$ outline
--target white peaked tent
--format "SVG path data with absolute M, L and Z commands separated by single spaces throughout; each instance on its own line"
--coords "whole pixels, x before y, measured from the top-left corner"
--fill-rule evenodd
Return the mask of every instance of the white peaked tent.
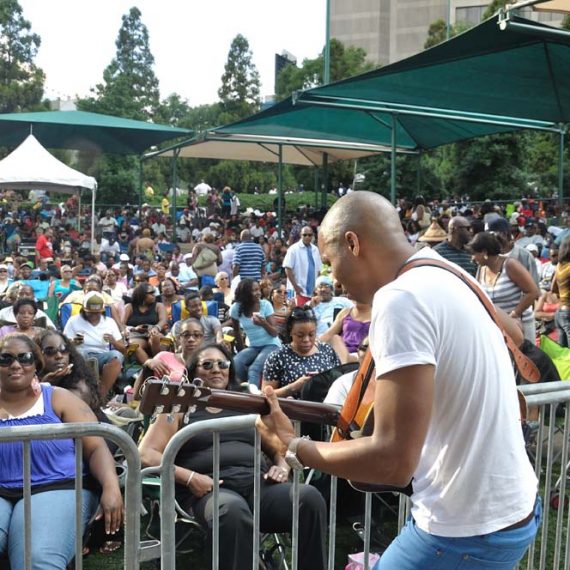
M 95 179 L 69 167 L 57 159 L 44 148 L 31 133 L 13 152 L 0 161 L 0 188 L 4 188 L 16 190 L 26 190 L 39 189 L 67 193 L 78 193 L 81 202 L 82 194 L 86 191 L 91 193 L 92 208 L 91 235 L 95 236 L 95 202 L 97 183 Z

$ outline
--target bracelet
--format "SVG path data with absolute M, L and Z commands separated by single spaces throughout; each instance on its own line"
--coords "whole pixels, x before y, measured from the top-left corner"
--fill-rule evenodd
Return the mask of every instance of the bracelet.
M 188 479 L 186 483 L 186 487 L 190 487 L 189 486 L 192 480 L 196 473 L 195 471 L 192 471 L 188 478 Z

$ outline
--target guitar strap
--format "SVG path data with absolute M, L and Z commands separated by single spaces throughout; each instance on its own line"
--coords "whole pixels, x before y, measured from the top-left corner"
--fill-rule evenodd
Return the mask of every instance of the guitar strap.
M 361 402 L 363 398 L 370 380 L 375 366 L 371 353 L 370 348 L 368 348 L 359 367 L 351 388 L 344 403 L 337 422 L 337 430 L 346 439 L 353 429 L 352 423 L 355 418 Z
M 416 259 L 405 263 L 398 271 L 396 277 L 414 268 L 427 266 L 441 268 L 451 273 L 459 278 L 463 283 L 467 285 L 478 298 L 492 319 L 501 331 L 506 344 L 516 367 L 522 377 L 529 382 L 534 383 L 540 381 L 540 372 L 534 363 L 526 356 L 521 352 L 512 339 L 504 330 L 498 318 L 496 309 L 477 283 L 468 277 L 461 271 L 448 263 L 433 259 Z

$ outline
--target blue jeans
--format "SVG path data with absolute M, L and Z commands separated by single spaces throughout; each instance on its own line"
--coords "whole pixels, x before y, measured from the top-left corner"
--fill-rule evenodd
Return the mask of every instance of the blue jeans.
M 122 365 L 124 360 L 124 355 L 117 350 L 111 348 L 109 351 L 101 353 L 97 352 L 88 352 L 86 357 L 92 357 L 97 359 L 100 371 L 103 367 L 114 359 L 117 359 Z
M 499 531 L 485 535 L 459 538 L 435 536 L 427 533 L 417 527 L 414 520 L 410 519 L 399 535 L 384 553 L 374 570 L 426 570 L 430 569 L 453 570 L 510 570 L 514 569 L 534 539 L 542 517 L 542 504 L 539 497 L 535 505 L 534 516 L 525 526 L 513 530 Z
M 31 497 L 31 536 L 32 570 L 64 570 L 75 554 L 75 489 L 49 491 L 38 493 Z M 0 554 L 8 552 L 11 568 L 19 569 L 24 567 L 24 503 L 23 498 L 14 504 L 4 498 L 0 498 Z M 82 513 L 83 532 L 98 506 L 98 496 L 91 491 L 83 490 Z
M 246 381 L 259 387 L 261 384 L 261 378 L 264 364 L 269 354 L 278 349 L 278 345 L 268 345 L 257 347 L 249 347 L 244 349 L 237 354 L 234 359 L 234 364 L 237 378 L 241 383 Z
M 559 309 L 556 314 L 555 319 L 556 326 L 558 331 L 558 344 L 564 347 L 570 347 L 570 310 L 566 309 Z

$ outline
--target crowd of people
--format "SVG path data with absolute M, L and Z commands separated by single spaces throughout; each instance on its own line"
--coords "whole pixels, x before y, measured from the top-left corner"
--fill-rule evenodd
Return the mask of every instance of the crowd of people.
M 1 227 L 4 243 L 0 266 L 0 426 L 102 420 L 101 407 L 115 395 L 132 390 L 138 400 L 147 378 L 168 376 L 173 381 L 199 376 L 210 388 L 264 390 L 277 409 L 273 395 L 297 398 L 314 376 L 347 363 L 358 363 L 370 343 L 378 377 L 398 376 L 401 369 L 418 368 L 405 392 L 412 402 L 379 424 L 384 426 L 407 410 L 408 435 L 395 439 L 398 449 L 412 443 L 400 472 L 371 471 L 369 477 L 407 483 L 413 474 L 418 495 L 413 514 L 422 530 L 445 536 L 467 536 L 500 530 L 532 511 L 524 494 L 534 483 L 522 456 L 517 455 L 517 466 L 526 474 L 506 508 L 518 501 L 520 506 L 502 518 L 497 515 L 501 501 L 480 513 L 448 516 L 459 504 L 466 514 L 472 512 L 455 490 L 444 507 L 435 500 L 456 460 L 459 449 L 440 475 L 430 473 L 430 466 L 453 427 L 444 417 L 445 405 L 436 406 L 433 420 L 416 398 L 434 401 L 434 391 L 454 410 L 457 406 L 447 377 L 455 365 L 438 369 L 442 341 L 433 337 L 447 327 L 460 338 L 474 308 L 469 297 L 435 273 L 424 284 L 431 298 L 405 278 L 405 295 L 395 289 L 373 295 L 396 276 L 395 253 L 401 262 L 415 255 L 448 259 L 476 278 L 495 305 L 520 324 L 521 336 L 534 345 L 537 325 L 559 329 L 559 341 L 568 347 L 570 335 L 570 223 L 549 227 L 541 204 L 524 199 L 509 212 L 491 203 L 457 207 L 418 200 L 413 204 L 401 201 L 396 210 L 362 192 L 347 192 L 323 222 L 319 213 L 300 212 L 286 218 L 280 235 L 273 213 L 240 212 L 235 192 L 226 187 L 202 212 L 191 194 L 173 229 L 167 209 L 147 206 L 105 209 L 97 219 L 95 235 L 77 230 L 78 204 L 72 200 L 53 206 L 43 199 L 27 210 L 7 200 Z M 222 443 L 223 514 L 221 532 L 222 568 L 247 568 L 252 522 L 252 433 L 232 433 Z M 262 529 L 281 532 L 290 526 L 289 465 L 285 460 L 283 445 L 290 446 L 292 436 L 275 422 L 275 410 L 263 440 L 268 459 L 262 470 Z M 210 530 L 212 479 L 210 443 L 192 440 L 181 453 L 175 472 L 181 503 L 192 509 L 205 528 Z M 106 475 L 111 459 L 106 447 L 92 437 L 83 450 L 94 484 L 85 486 L 86 524 L 99 497 L 110 535 L 121 525 L 115 475 Z M 22 492 L 22 475 L 17 450 L 10 450 L 0 478 L 0 554 L 8 554 L 13 563 L 22 557 L 22 542 L 13 535 Z M 302 490 L 300 568 L 326 568 L 324 551 L 326 503 L 314 488 Z M 72 475 L 56 466 L 57 443 L 44 443 L 32 465 L 32 490 L 39 510 L 52 503 L 51 494 L 68 489 Z M 183 424 L 178 415 L 174 422 L 161 417 L 145 435 L 140 445 L 143 465 L 158 465 L 166 443 Z M 339 453 L 339 462 L 302 442 L 305 463 L 352 478 L 351 452 Z M 474 361 L 470 364 L 484 379 L 495 373 L 506 377 L 501 349 L 485 346 L 474 328 L 472 342 L 490 358 L 486 367 Z M 53 545 L 53 537 L 40 535 L 37 548 L 57 548 L 64 568 L 73 554 L 73 523 L 66 544 Z M 490 404 L 485 413 L 514 415 L 506 383 L 500 388 L 507 404 Z M 340 405 L 355 375 L 349 375 L 331 388 L 331 400 Z M 388 217 L 381 229 L 359 238 L 374 211 Z M 475 486 L 481 502 L 489 486 L 460 478 L 456 486 Z M 222 410 L 206 410 L 192 420 L 232 415 Z M 361 213 L 362 229 L 358 230 L 356 214 L 343 209 L 346 220 L 338 216 L 343 203 Z M 67 411 L 77 401 L 84 402 L 81 413 Z M 427 318 L 418 296 L 423 296 L 431 311 Z M 501 466 L 499 444 L 490 456 Z M 481 459 L 476 451 L 465 460 L 475 463 Z M 388 463 L 397 461 L 382 447 Z M 511 433 L 514 448 L 520 449 L 518 438 Z M 435 386 L 432 367 L 438 361 Z M 447 292 L 433 293 L 441 284 Z M 375 317 L 385 323 L 374 328 Z

